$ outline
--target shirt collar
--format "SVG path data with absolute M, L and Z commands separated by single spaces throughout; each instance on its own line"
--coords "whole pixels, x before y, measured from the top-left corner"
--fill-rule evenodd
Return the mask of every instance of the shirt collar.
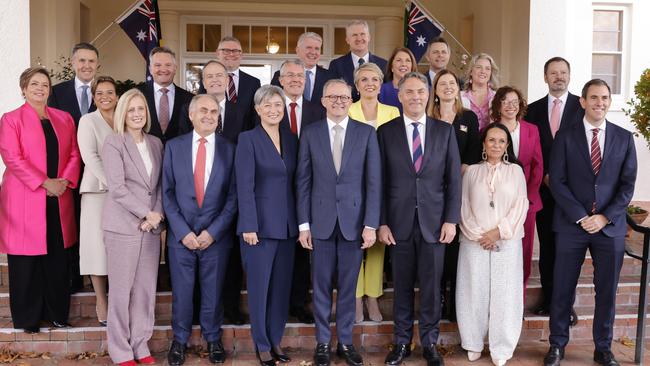
M 413 120 L 405 115 L 403 115 L 403 117 L 405 124 L 408 128 L 409 125 L 410 127 L 413 122 L 418 122 L 422 124 L 424 127 L 426 124 L 426 114 L 424 114 L 417 120 Z
M 206 138 L 208 144 L 214 144 L 215 138 L 215 133 L 211 133 L 211 134 L 205 137 L 205 140 Z M 198 143 L 201 137 L 194 129 L 193 132 L 193 143 Z
M 306 68 L 306 67 L 304 68 L 305 72 L 305 76 L 307 75 L 306 71 L 311 71 L 313 76 L 314 75 L 315 75 L 317 71 L 317 66 L 315 65 L 314 67 L 310 68 Z
M 583 117 L 583 124 L 586 132 L 591 132 L 592 129 L 596 128 L 604 132 L 606 129 L 606 120 L 603 120 L 603 121 L 598 128 L 594 126 L 586 120 L 587 119 Z
M 568 98 L 568 89 L 565 93 L 558 98 L 555 97 L 549 94 L 548 95 L 548 102 L 549 106 L 552 106 L 554 102 L 555 99 L 559 99 L 562 101 L 562 105 L 566 105 L 566 102 Z
M 226 98 L 225 98 L 219 102 L 220 111 L 224 111 L 226 107 Z
M 355 54 L 351 52 L 351 54 L 354 66 L 357 67 L 359 59 L 363 58 L 364 60 L 364 62 L 369 62 L 369 52 L 364 55 L 363 57 L 360 57 Z
M 347 128 L 347 126 L 349 119 L 347 116 L 339 123 L 338 124 L 343 128 L 344 132 Z M 328 117 L 327 119 L 328 129 L 331 131 L 336 124 L 331 120 Z
M 295 102 L 300 109 L 302 106 L 303 102 L 303 98 L 301 95 Z M 285 102 L 286 106 L 290 106 L 290 103 L 294 103 L 294 102 L 294 101 L 285 95 Z
M 236 70 L 232 71 L 227 71 L 228 75 L 233 74 L 233 76 L 236 80 L 237 79 L 239 78 L 239 74 L 240 70 L 238 67 Z
M 156 93 L 160 92 L 160 88 L 161 89 L 164 87 L 154 82 L 153 83 L 154 92 Z M 175 88 L 175 87 L 174 83 L 172 83 L 166 87 L 168 90 L 168 92 L 174 92 Z
M 79 89 L 81 86 L 85 85 L 89 87 L 91 86 L 92 80 L 88 83 L 85 83 L 82 81 L 76 76 L 75 75 L 74 81 L 75 85 L 75 89 Z

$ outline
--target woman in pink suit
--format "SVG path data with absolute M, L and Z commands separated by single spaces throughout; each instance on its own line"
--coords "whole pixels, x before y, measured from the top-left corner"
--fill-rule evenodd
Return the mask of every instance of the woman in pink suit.
M 51 81 L 46 69 L 34 66 L 21 73 L 19 84 L 26 103 L 17 109 L 4 114 L 0 122 L 0 154 L 6 166 L 0 192 L 0 252 L 7 253 L 10 285 L 10 304 L 14 328 L 22 328 L 29 333 L 38 333 L 41 318 L 51 321 L 53 327 L 66 327 L 69 311 L 68 263 L 66 249 L 78 242 L 73 201 L 70 189 L 76 187 L 80 170 L 80 155 L 77 147 L 75 126 L 72 117 L 67 113 L 47 106 L 47 100 L 50 93 Z
M 527 195 L 530 204 L 524 225 L 524 237 L 522 241 L 523 249 L 523 261 L 524 299 L 527 283 L 531 270 L 536 213 L 542 208 L 542 202 L 539 193 L 539 189 L 543 176 L 543 164 L 540 139 L 537 126 L 521 119 L 526 111 L 527 105 L 522 93 L 516 88 L 509 86 L 504 86 L 497 90 L 491 105 L 491 116 L 492 120 L 507 127 L 512 137 L 514 153 L 523 166 L 526 181 Z

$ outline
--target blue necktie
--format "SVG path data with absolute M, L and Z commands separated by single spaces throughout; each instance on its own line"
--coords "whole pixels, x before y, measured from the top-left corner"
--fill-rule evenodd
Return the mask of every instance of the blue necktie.
M 306 71 L 306 76 L 305 85 L 303 93 L 303 98 L 308 101 L 311 101 L 312 89 L 311 77 L 312 73 L 311 69 Z
M 81 88 L 82 88 L 81 103 L 81 115 L 84 115 L 88 113 L 89 109 L 89 103 L 87 91 L 89 87 L 87 86 L 89 85 L 82 85 Z

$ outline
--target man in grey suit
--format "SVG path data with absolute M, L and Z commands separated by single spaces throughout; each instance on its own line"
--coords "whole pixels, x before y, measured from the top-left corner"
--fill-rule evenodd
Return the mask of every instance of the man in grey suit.
M 363 365 L 363 360 L 352 345 L 352 330 L 354 322 L 356 285 L 364 249 L 373 245 L 376 239 L 375 231 L 379 223 L 381 176 L 379 150 L 374 127 L 348 118 L 348 110 L 352 100 L 350 86 L 342 79 L 334 79 L 326 82 L 321 100 L 327 111 L 326 119 L 305 126 L 301 134 L 296 176 L 297 198 L 297 210 L 300 233 L 299 240 L 302 246 L 312 251 L 313 296 L 317 344 L 314 360 L 317 366 L 326 366 L 330 364 L 330 350 L 331 330 L 329 324 L 332 301 L 332 289 L 335 276 L 337 285 L 337 305 L 336 318 L 338 343 L 337 354 L 350 366 Z

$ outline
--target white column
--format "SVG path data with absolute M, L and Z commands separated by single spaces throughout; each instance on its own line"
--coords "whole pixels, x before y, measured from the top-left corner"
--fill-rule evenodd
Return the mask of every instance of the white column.
M 403 33 L 402 29 L 403 25 L 403 21 L 401 17 L 378 17 L 375 21 L 375 26 L 374 33 L 372 35 L 374 46 L 374 51 L 373 53 L 384 58 L 388 59 L 392 53 L 395 47 L 400 47 L 403 43 Z
M 161 45 L 171 48 L 176 54 L 176 61 L 178 66 L 176 75 L 174 79 L 175 84 L 179 84 L 180 80 L 180 74 L 184 72 L 184 70 L 180 64 L 180 56 L 181 52 L 180 47 L 180 17 L 178 12 L 166 10 L 160 11 L 162 39 Z

